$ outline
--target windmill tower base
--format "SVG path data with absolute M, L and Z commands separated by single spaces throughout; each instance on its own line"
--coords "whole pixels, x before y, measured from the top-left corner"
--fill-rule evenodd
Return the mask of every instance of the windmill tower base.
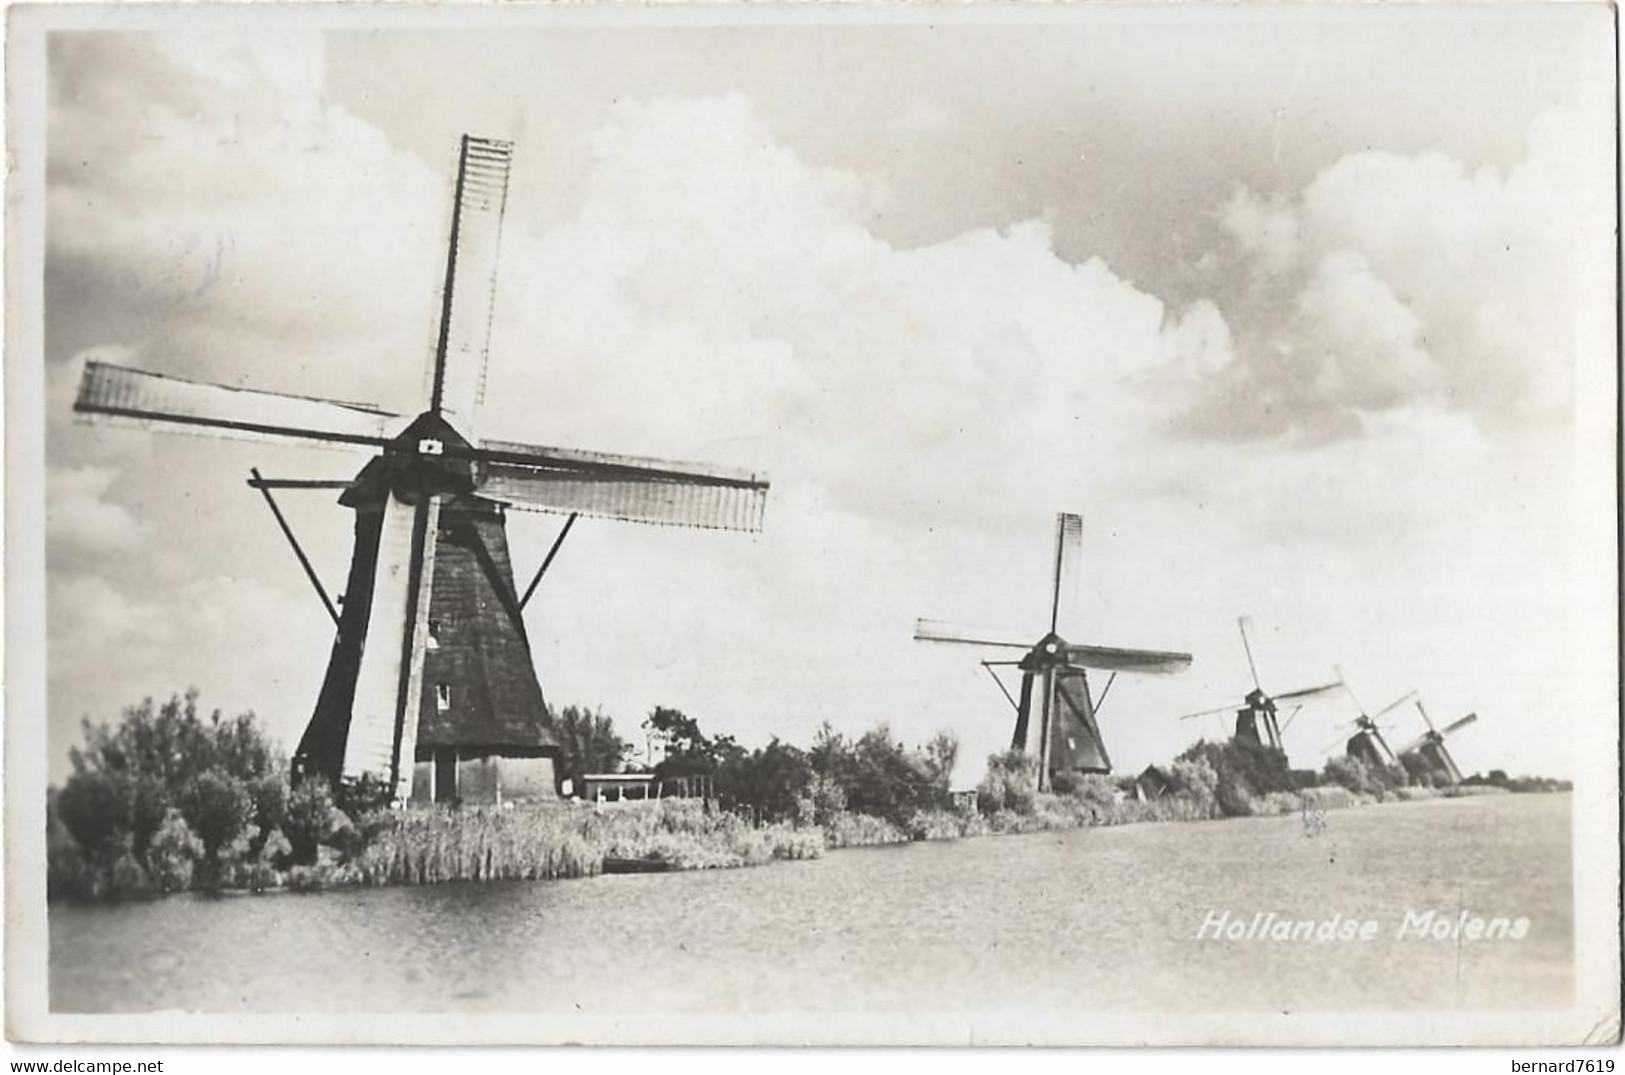
M 1374 768 L 1386 768 L 1394 764 L 1383 748 L 1369 731 L 1361 731 L 1347 741 L 1345 749 L 1348 756 L 1357 759 Z
M 413 768 L 411 803 L 415 805 L 458 802 L 471 805 L 499 805 L 504 803 L 552 800 L 558 798 L 556 770 L 553 757 L 543 756 L 527 758 L 440 748 L 421 752 Z

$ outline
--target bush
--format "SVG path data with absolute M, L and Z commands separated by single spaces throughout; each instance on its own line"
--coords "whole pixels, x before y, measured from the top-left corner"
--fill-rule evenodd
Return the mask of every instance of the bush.
M 104 894 L 109 899 L 134 899 L 147 898 L 155 894 L 156 890 L 146 870 L 131 853 L 124 853 L 117 858 L 108 872 Z
M 155 886 L 162 892 L 184 891 L 192 886 L 197 863 L 204 856 L 204 846 L 178 811 L 171 810 L 155 835 L 148 853 L 149 871 Z
M 253 805 L 252 824 L 262 836 L 280 828 L 284 823 L 291 795 L 287 779 L 281 772 L 266 773 L 248 782 L 248 789 Z
M 1213 793 L 1219 809 L 1225 816 L 1248 816 L 1252 811 L 1254 798 L 1293 790 L 1295 782 L 1285 752 L 1250 740 L 1232 738 L 1221 743 L 1199 742 L 1178 755 L 1177 762 L 1205 761 L 1216 777 Z
M 307 777 L 290 791 L 284 811 L 281 827 L 290 845 L 289 855 L 292 862 L 301 865 L 311 865 L 316 861 L 318 847 L 334 835 L 340 815 L 333 798 L 330 786 L 325 779 L 314 777 Z
M 723 760 L 717 771 L 715 780 L 718 796 L 728 808 L 745 808 L 760 820 L 773 821 L 793 819 L 803 813 L 800 802 L 814 782 L 815 775 L 805 752 L 774 737 L 766 747 L 748 754 L 741 752 Z
M 776 825 L 764 831 L 770 842 L 772 857 L 776 859 L 793 860 L 815 859 L 822 856 L 826 848 L 825 836 L 822 831 L 811 829 L 798 829 L 785 825 Z
M 844 848 L 910 842 L 910 834 L 888 820 L 865 814 L 849 812 L 835 815 L 825 827 L 826 844 L 831 848 Z
M 990 755 L 985 775 L 977 790 L 978 811 L 987 815 L 1009 812 L 1017 814 L 1031 814 L 1034 808 L 1037 791 L 1037 761 L 1023 751 L 1011 750 Z
M 394 801 L 394 789 L 386 782 L 367 774 L 358 779 L 343 781 L 333 791 L 334 802 L 338 809 L 353 818 L 389 810 Z
M 292 851 L 291 843 L 280 829 L 273 829 L 263 835 L 260 857 L 267 861 L 285 859 Z
M 961 812 L 945 810 L 918 811 L 911 819 L 907 827 L 910 835 L 915 840 L 947 840 L 956 839 L 968 834 L 967 827 L 968 816 Z
M 1332 785 L 1305 789 L 1301 794 L 1305 806 L 1312 809 L 1329 810 L 1348 808 L 1367 804 L 1373 800 L 1340 786 Z
M 91 861 L 106 859 L 110 863 L 122 849 L 121 835 L 128 830 L 127 804 L 119 782 L 111 774 L 100 772 L 74 773 L 57 796 L 57 816 L 74 841 Z
M 48 797 L 47 822 L 47 897 L 52 900 L 64 898 L 89 899 L 94 896 L 95 878 L 85 853 L 70 833 L 58 814 L 56 806 L 58 795 L 54 793 Z
M 1304 809 L 1305 800 L 1298 792 L 1278 791 L 1255 798 L 1252 804 L 1252 812 L 1259 816 L 1280 816 L 1299 812 Z
M 844 788 L 832 779 L 819 777 L 813 784 L 797 801 L 795 815 L 800 824 L 828 825 L 836 817 L 846 812 L 847 802 Z
M 1362 759 L 1345 754 L 1328 759 L 1323 772 L 1323 781 L 1337 785 L 1357 794 L 1370 796 L 1380 800 L 1391 796 L 1395 789 L 1405 786 L 1406 780 L 1404 772 L 1393 766 L 1372 766 Z
M 1098 814 L 1108 815 L 1115 811 L 1122 798 L 1114 782 L 1108 776 L 1097 774 L 1083 774 L 1075 777 L 1070 795 L 1082 803 L 1093 806 Z
M 1175 761 L 1168 771 L 1172 797 L 1182 797 L 1191 804 L 1191 808 L 1198 816 L 1211 818 L 1220 815 L 1217 792 L 1218 777 L 1209 761 L 1204 756 L 1191 759 Z
M 917 810 L 945 804 L 945 789 L 939 793 L 936 771 L 924 756 L 908 750 L 894 738 L 886 725 L 880 725 L 860 738 L 852 750 L 843 782 L 849 809 L 885 819 L 900 827 Z
M 261 732 L 251 712 L 226 721 L 216 712 L 205 721 L 198 714 L 195 690 L 157 706 L 150 698 L 125 710 L 117 727 L 84 723 L 84 744 L 69 753 L 74 772 L 47 803 L 60 828 L 51 851 L 48 887 L 53 894 L 120 896 L 184 887 L 189 843 L 169 819 L 176 808 L 187 818 L 185 828 L 208 849 L 215 835 L 220 839 L 203 857 L 230 851 L 247 826 L 234 806 L 246 800 L 250 819 L 264 816 L 259 831 L 268 831 L 286 799 L 282 759 Z M 215 807 L 228 801 L 232 808 L 215 820 Z M 77 846 L 80 861 L 75 863 L 68 845 Z M 203 831 L 210 826 L 224 828 L 217 834 Z
M 245 783 L 220 770 L 208 770 L 192 778 L 179 797 L 179 810 L 203 847 L 199 880 L 206 887 L 215 887 L 224 880 L 223 868 L 245 851 L 254 814 L 253 800 Z

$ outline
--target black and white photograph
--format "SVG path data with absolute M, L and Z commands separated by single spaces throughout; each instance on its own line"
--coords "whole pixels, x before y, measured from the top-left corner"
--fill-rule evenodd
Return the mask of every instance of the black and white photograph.
M 5 714 L 7 1036 L 24 1041 L 717 1045 L 1601 1045 L 1620 1041 L 1617 42 L 1607 2 L 1417 4 L 93 5 L 13 7 L 7 43 Z

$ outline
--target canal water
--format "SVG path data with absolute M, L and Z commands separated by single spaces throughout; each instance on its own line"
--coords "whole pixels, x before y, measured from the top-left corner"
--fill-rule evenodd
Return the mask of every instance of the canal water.
M 833 852 L 822 859 L 750 869 L 534 883 L 465 884 L 212 899 L 185 897 L 122 907 L 53 906 L 50 916 L 50 999 L 58 1012 L 547 1012 L 551 1013 L 1113 1011 L 1129 1012 L 1490 1010 L 1565 1005 L 1573 991 L 1569 795 L 1520 795 L 1397 804 L 1298 817 L 1145 825 Z M 1377 922 L 1369 939 L 1293 940 L 1203 935 L 1203 923 L 1252 921 L 1271 912 L 1278 922 Z M 1521 939 L 1455 935 L 1463 911 L 1493 932 L 1496 919 L 1527 919 Z M 1451 936 L 1403 936 L 1407 918 L 1451 921 Z

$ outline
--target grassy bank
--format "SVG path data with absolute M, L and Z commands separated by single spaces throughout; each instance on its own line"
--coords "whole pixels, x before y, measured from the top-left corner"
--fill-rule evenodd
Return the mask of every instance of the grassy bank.
M 719 799 L 627 804 L 601 809 L 578 802 L 486 807 L 386 809 L 378 788 L 364 782 L 335 790 L 319 779 L 289 785 L 287 763 L 266 741 L 251 716 L 203 719 L 193 694 L 130 708 L 117 728 L 87 725 L 85 747 L 72 753 L 74 773 L 46 802 L 49 897 L 106 901 L 188 890 L 309 890 L 337 886 L 576 878 L 603 872 L 607 860 L 632 860 L 679 869 L 730 868 L 817 857 L 829 849 L 1127 824 L 1302 813 L 1311 825 L 1322 811 L 1443 796 L 1565 789 L 1560 782 L 1493 773 L 1455 787 L 1436 787 L 1394 766 L 1372 766 L 1348 757 L 1330 759 L 1322 773 L 1291 770 L 1284 753 L 1245 741 L 1197 742 L 1164 768 L 1150 767 L 1135 778 L 1055 773 L 1053 790 L 1038 792 L 1036 760 L 1016 750 L 992 755 L 972 803 L 948 792 L 958 744 L 944 735 L 919 750 L 907 748 L 882 726 L 851 742 L 824 727 L 809 752 L 778 742 L 748 753 L 724 737 L 684 749 L 682 756 L 716 778 Z
M 936 810 L 917 813 L 905 826 L 865 814 L 840 812 L 821 824 L 798 826 L 785 822 L 755 826 L 736 814 L 708 809 L 696 800 L 669 800 L 598 811 L 573 803 L 508 809 L 406 810 L 378 817 L 368 846 L 347 860 L 337 857 L 289 882 L 295 888 L 307 877 L 325 884 L 421 884 L 447 881 L 546 880 L 590 876 L 601 872 L 605 858 L 648 860 L 683 869 L 732 868 L 819 857 L 831 849 L 1153 822 L 1208 820 L 1223 814 L 1182 795 L 1147 801 L 1096 794 L 1035 795 L 1030 811 L 1003 809 L 991 812 Z M 1382 799 L 1336 787 L 1318 787 L 1299 792 L 1277 792 L 1253 800 L 1254 814 L 1264 816 L 1344 809 L 1387 802 L 1503 792 L 1493 789 L 1401 788 Z
M 774 861 L 818 858 L 831 849 L 1153 822 L 1195 821 L 1222 818 L 1223 813 L 1184 794 L 1146 801 L 1108 795 L 1097 785 L 1062 795 L 1035 793 L 1026 809 L 1001 808 L 990 811 L 922 810 L 903 825 L 865 814 L 841 812 L 821 824 L 795 825 L 785 822 L 756 826 L 739 815 L 709 808 L 698 800 L 672 800 L 600 810 L 574 803 L 540 804 L 513 808 L 415 809 L 374 813 L 353 824 L 341 816 L 314 863 L 280 869 L 261 858 L 234 863 L 222 876 L 219 888 L 261 892 L 281 888 L 306 892 L 336 887 L 517 880 L 558 880 L 593 876 L 603 871 L 606 858 L 659 862 L 683 870 L 758 866 Z M 1318 787 L 1299 792 L 1279 792 L 1254 799 L 1251 813 L 1263 816 L 1318 812 L 1400 801 L 1506 792 L 1479 788 L 1404 788 L 1381 799 L 1338 787 Z M 164 888 L 130 875 L 118 891 L 95 893 L 98 898 L 138 898 L 159 894 Z

